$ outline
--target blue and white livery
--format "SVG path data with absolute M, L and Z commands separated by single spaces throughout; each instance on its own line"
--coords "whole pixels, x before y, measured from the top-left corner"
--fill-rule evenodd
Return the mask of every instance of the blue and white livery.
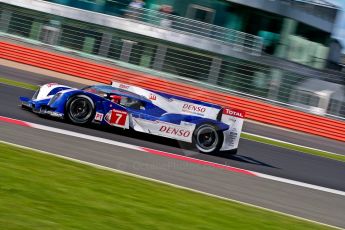
M 95 85 L 86 87 L 82 89 L 78 89 L 54 83 L 45 84 L 38 89 L 31 99 L 24 97 L 19 97 L 22 103 L 22 107 L 31 110 L 35 113 L 42 115 L 47 115 L 67 120 L 74 124 L 85 125 L 91 123 L 96 123 L 100 125 L 117 127 L 160 136 L 194 144 L 199 151 L 205 153 L 215 153 L 221 151 L 226 151 L 230 154 L 235 154 L 237 150 L 243 123 L 245 113 L 237 109 L 223 108 L 219 105 L 203 102 L 150 90 L 130 85 L 117 82 L 113 82 L 112 85 Z

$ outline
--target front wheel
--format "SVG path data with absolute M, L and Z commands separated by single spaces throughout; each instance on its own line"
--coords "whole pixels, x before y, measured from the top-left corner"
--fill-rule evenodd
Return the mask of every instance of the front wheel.
M 203 153 L 214 153 L 219 151 L 223 142 L 223 136 L 222 132 L 219 132 L 215 126 L 210 124 L 203 124 L 196 128 L 193 135 L 193 141 L 198 150 Z
M 95 110 L 93 101 L 88 97 L 84 95 L 77 95 L 72 97 L 71 97 L 66 104 L 66 109 L 67 119 L 76 124 L 86 124 L 92 121 L 94 110 Z

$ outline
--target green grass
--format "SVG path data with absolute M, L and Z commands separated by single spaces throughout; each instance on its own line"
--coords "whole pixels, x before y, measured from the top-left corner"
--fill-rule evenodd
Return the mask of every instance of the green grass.
M 289 149 L 305 153 L 314 155 L 331 159 L 340 161 L 345 162 L 345 155 L 339 155 L 335 154 L 325 151 L 313 149 L 288 143 L 284 143 L 262 137 L 260 137 L 246 133 L 242 133 L 240 138 L 247 139 L 253 141 L 260 142 L 262 143 L 280 147 L 283 148 Z
M 208 196 L 129 176 L 100 169 L 10 145 L 0 143 L 0 223 L 1 229 L 76 229 L 80 230 L 87 229 L 111 230 L 116 229 L 158 229 L 162 230 L 169 229 L 218 229 L 309 229 L 313 230 L 322 229 L 328 229 L 328 227 L 233 202 L 226 201 Z
M 39 87 L 28 83 L 20 82 L 5 78 L 0 77 L 0 83 L 6 84 L 9 85 L 18 87 L 32 90 L 37 90 Z

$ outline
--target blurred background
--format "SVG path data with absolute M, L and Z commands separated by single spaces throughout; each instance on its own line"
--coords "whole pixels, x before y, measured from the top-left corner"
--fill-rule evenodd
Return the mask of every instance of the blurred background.
M 44 44 L 68 52 L 75 52 L 99 60 L 113 61 L 124 67 L 152 74 L 181 80 L 226 92 L 308 112 L 340 119 L 345 119 L 345 59 L 343 54 L 345 43 L 343 37 L 345 25 L 341 1 L 311 0 L 136 0 L 53 0 L 48 1 L 30 0 L 2 0 L 1 7 L 0 28 L 2 35 L 24 39 L 32 43 Z

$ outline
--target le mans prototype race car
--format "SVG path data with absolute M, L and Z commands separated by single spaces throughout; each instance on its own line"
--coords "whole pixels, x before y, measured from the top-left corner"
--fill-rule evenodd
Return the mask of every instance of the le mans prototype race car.
M 241 110 L 226 108 L 217 105 L 154 91 L 150 91 L 142 88 L 113 81 L 112 85 L 99 85 L 89 86 L 82 89 L 77 89 L 54 83 L 46 84 L 40 87 L 35 93 L 32 98 L 20 97 L 23 108 L 29 109 L 38 114 L 51 116 L 67 120 L 74 124 L 83 125 L 90 123 L 95 123 L 106 126 L 119 127 L 125 129 L 132 129 L 136 131 L 165 137 L 185 142 L 193 143 L 200 152 L 207 153 L 213 153 L 222 151 L 226 151 L 230 154 L 235 154 L 237 150 L 245 113 Z

